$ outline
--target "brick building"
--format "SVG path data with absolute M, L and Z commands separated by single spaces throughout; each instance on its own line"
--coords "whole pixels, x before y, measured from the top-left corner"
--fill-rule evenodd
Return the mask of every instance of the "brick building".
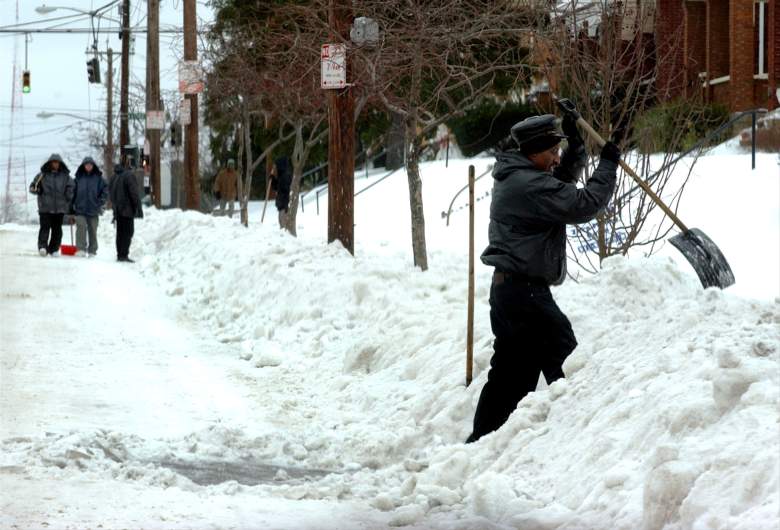
M 707 101 L 723 103 L 733 112 L 759 107 L 773 109 L 778 107 L 778 80 L 780 76 L 780 11 L 777 0 L 656 0 L 656 41 L 658 52 L 658 88 L 669 97 L 680 95 L 692 95 L 693 91 L 702 90 Z

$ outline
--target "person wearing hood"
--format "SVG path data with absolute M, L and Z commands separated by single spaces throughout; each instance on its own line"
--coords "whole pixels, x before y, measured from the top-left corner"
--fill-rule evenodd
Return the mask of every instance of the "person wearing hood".
M 59 154 L 53 153 L 42 166 L 40 172 L 34 179 L 29 188 L 30 193 L 36 194 L 38 207 L 40 227 L 38 237 L 38 249 L 41 256 L 58 256 L 62 238 L 62 226 L 64 214 L 69 213 L 74 192 L 74 182 L 66 165 Z
M 529 118 L 512 126 L 511 135 L 517 147 L 498 154 L 493 172 L 494 182 L 490 212 L 489 245 L 480 258 L 484 264 L 495 267 L 489 298 L 491 327 L 495 338 L 487 381 L 482 389 L 473 420 L 473 431 L 465 443 L 470 443 L 501 427 L 515 409 L 520 400 L 535 389 L 540 375 L 544 374 L 548 384 L 563 377 L 562 364 L 577 344 L 570 322 L 551 296 L 550 285 L 561 285 L 566 275 L 566 225 L 589 222 L 605 208 L 614 191 L 620 152 L 614 143 L 608 141 L 603 148 L 598 166 L 584 186 L 579 189 L 576 184 L 586 164 L 586 151 L 573 116 L 565 116 L 562 123 L 563 135 L 558 130 L 556 117 L 548 114 Z M 565 137 L 568 145 L 561 156 L 559 144 Z
M 286 225 L 288 216 L 292 177 L 292 173 L 290 167 L 289 159 L 283 156 L 276 159 L 271 171 L 272 186 L 276 191 L 275 205 L 278 211 L 278 221 L 281 229 Z
M 213 189 L 215 196 L 219 202 L 219 211 L 218 215 L 224 215 L 226 203 L 229 203 L 228 216 L 232 218 L 237 191 L 237 173 L 235 169 L 235 161 L 231 158 L 227 163 L 227 167 L 220 170 L 216 178 Z
M 108 187 L 102 176 L 101 170 L 91 157 L 85 157 L 76 172 L 75 185 L 75 191 L 73 201 L 73 211 L 76 217 L 76 237 L 77 255 L 95 257 L 98 249 L 97 232 L 99 217 L 108 198 Z
M 113 176 L 109 185 L 114 218 L 116 225 L 116 239 L 117 261 L 133 263 L 134 261 L 129 258 L 129 250 L 134 232 L 134 218 L 143 218 L 143 212 L 138 187 L 138 182 L 129 165 L 129 158 L 125 157 L 125 165 L 116 165 Z

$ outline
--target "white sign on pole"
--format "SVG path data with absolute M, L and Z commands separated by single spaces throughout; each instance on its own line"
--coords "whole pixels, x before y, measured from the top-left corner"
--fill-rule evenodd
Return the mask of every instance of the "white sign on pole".
M 146 129 L 152 129 L 161 130 L 165 127 L 164 120 L 164 111 L 160 110 L 151 110 L 146 112 Z
M 191 100 L 186 98 L 181 100 L 180 105 L 180 110 L 179 112 L 181 125 L 185 126 L 191 124 Z
M 203 92 L 204 86 L 204 73 L 202 68 L 198 61 L 180 61 L 178 66 L 179 80 L 179 92 L 185 94 L 197 94 Z
M 340 89 L 346 87 L 346 44 L 323 44 L 321 50 L 321 89 Z

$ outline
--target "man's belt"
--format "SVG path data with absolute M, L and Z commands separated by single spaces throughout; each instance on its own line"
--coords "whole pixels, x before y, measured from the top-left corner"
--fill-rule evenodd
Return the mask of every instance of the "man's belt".
M 511 283 L 520 285 L 541 286 L 549 286 L 549 282 L 539 278 L 535 278 L 515 273 L 504 272 L 498 271 L 494 271 L 493 278 L 493 283 L 496 285 L 500 285 L 504 283 Z

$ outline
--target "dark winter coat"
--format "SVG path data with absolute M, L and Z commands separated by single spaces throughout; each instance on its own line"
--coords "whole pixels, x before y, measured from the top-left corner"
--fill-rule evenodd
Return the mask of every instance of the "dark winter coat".
M 70 176 L 69 171 L 61 157 L 57 154 L 52 154 L 28 188 L 30 192 L 37 195 L 38 211 L 44 213 L 66 214 L 70 212 L 74 191 L 74 181 Z M 57 160 L 60 164 L 58 171 L 54 172 L 51 168 L 51 162 Z
M 513 273 L 542 280 L 554 286 L 564 282 L 566 271 L 566 225 L 591 221 L 607 204 L 615 188 L 617 163 L 602 159 L 584 188 L 577 188 L 576 183 L 587 159 L 584 147 L 577 146 L 565 151 L 559 166 L 551 173 L 537 170 L 531 161 L 517 150 L 499 154 L 493 172 L 495 179 L 490 213 L 489 245 L 481 256 L 482 262 L 502 272 Z
M 275 203 L 278 211 L 288 210 L 292 175 L 289 162 L 286 156 L 275 160 L 276 174 L 276 191 L 277 193 Z
M 138 183 L 136 178 L 131 169 L 117 165 L 109 185 L 110 191 L 110 196 L 115 217 L 143 218 L 143 212 L 138 189 Z
M 76 171 L 75 186 L 75 192 L 73 202 L 73 210 L 76 215 L 94 217 L 99 215 L 108 198 L 108 187 L 102 176 L 102 172 L 95 162 L 91 157 L 85 157 L 81 164 Z M 93 166 L 92 171 L 88 174 L 84 166 L 90 162 Z

